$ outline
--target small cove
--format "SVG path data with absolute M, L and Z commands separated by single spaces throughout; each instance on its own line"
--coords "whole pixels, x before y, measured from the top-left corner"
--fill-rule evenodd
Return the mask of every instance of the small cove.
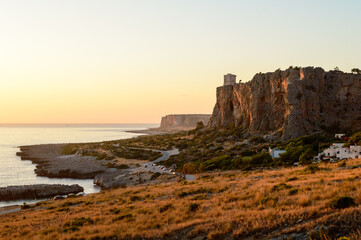
M 0 187 L 15 185 L 42 184 L 78 184 L 83 187 L 86 194 L 94 193 L 100 191 L 99 187 L 94 186 L 92 179 L 75 179 L 38 177 L 34 172 L 35 165 L 28 161 L 23 161 L 16 154 L 19 150 L 18 146 L 39 144 L 58 143 L 69 143 L 96 142 L 109 140 L 124 139 L 142 135 L 125 131 L 134 130 L 143 130 L 148 128 L 157 127 L 157 124 L 48 124 L 46 125 L 0 125 Z M 35 202 L 37 200 L 19 200 L 15 201 L 0 201 L 0 207 L 18 204 Z

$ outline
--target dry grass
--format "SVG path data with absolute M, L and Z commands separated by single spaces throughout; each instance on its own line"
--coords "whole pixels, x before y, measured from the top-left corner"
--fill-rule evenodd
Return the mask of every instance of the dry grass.
M 199 175 L 196 181 L 121 188 L 110 190 L 80 198 L 43 202 L 32 208 L 15 213 L 0 216 L 0 239 L 76 239 L 80 238 L 91 239 L 116 237 L 120 239 L 145 238 L 187 239 L 206 235 L 208 239 L 216 239 L 233 238 L 268 239 L 274 236 L 311 232 L 313 239 L 333 239 L 337 232 L 356 239 L 360 237 L 361 207 L 357 205 L 348 209 L 340 210 L 331 209 L 327 204 L 337 196 L 349 196 L 355 199 L 356 204 L 361 204 L 361 187 L 359 179 L 361 168 L 339 169 L 337 164 L 320 164 L 321 170 L 311 174 L 302 167 L 246 172 L 233 171 L 225 172 L 217 172 Z M 349 160 L 347 166 L 360 164 L 361 160 Z M 318 230 L 316 226 L 327 226 L 327 230 Z

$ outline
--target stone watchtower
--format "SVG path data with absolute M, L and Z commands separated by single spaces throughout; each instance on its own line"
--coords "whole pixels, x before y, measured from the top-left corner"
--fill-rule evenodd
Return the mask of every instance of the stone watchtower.
M 236 75 L 234 75 L 229 73 L 226 75 L 224 75 L 224 85 L 235 85 L 236 81 Z

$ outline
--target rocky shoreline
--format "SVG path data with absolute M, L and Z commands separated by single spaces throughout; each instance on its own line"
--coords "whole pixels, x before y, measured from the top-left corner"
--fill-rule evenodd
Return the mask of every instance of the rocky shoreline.
M 23 160 L 29 160 L 36 164 L 35 173 L 39 176 L 45 176 L 51 178 L 63 178 L 86 179 L 93 179 L 97 175 L 106 171 L 108 168 L 102 165 L 103 162 L 98 160 L 94 157 L 89 156 L 71 155 L 62 155 L 62 149 L 67 144 L 46 144 L 42 145 L 21 146 L 20 150 L 17 154 Z
M 52 184 L 36 184 L 32 185 L 10 186 L 0 188 L 0 201 L 5 201 L 23 199 L 38 199 L 49 198 L 53 197 L 57 195 L 66 195 L 71 193 L 75 194 L 84 191 L 83 187 L 76 184 L 72 185 Z
M 164 176 L 154 179 L 152 170 L 145 167 L 141 167 L 126 169 L 119 169 L 106 167 L 107 161 L 101 160 L 97 160 L 96 157 L 88 156 L 83 156 L 79 154 L 67 155 L 63 155 L 62 151 L 66 144 L 46 144 L 42 145 L 21 146 L 20 150 L 17 154 L 23 160 L 29 160 L 36 164 L 35 173 L 39 176 L 45 176 L 51 178 L 63 178 L 86 179 L 93 179 L 95 184 L 99 186 L 103 189 L 107 189 L 115 187 L 135 185 L 149 183 L 155 183 L 173 181 L 180 177 L 167 174 Z M 158 159 L 164 160 L 170 156 L 168 151 L 164 151 L 162 157 Z M 145 164 L 150 166 L 149 163 Z

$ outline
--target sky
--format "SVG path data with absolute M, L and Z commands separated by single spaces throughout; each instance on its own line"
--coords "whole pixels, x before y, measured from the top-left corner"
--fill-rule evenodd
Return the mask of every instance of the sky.
M 291 66 L 318 66 L 328 70 L 338 67 L 345 72 L 355 67 L 361 68 L 361 13 L 361 1 L 355 0 L 243 0 L 46 0 L 0 0 L 0 123 L 160 123 L 160 117 L 168 114 L 211 113 L 216 100 L 216 87 L 223 85 L 223 75 L 229 73 L 237 74 L 237 80 L 248 81 L 258 72 L 270 72 L 279 68 L 285 69 Z

